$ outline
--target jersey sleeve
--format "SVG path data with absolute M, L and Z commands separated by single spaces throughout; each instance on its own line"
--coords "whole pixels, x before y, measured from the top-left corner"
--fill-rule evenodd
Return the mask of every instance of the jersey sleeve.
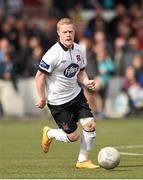
M 56 63 L 56 59 L 57 59 L 55 55 L 52 50 L 49 50 L 49 52 L 48 50 L 42 58 L 39 64 L 39 70 L 45 73 L 49 73 L 48 74 L 52 72 L 54 68 Z
M 84 70 L 86 66 L 87 63 L 86 54 L 83 50 L 82 48 L 81 50 L 81 58 L 82 58 L 80 70 Z

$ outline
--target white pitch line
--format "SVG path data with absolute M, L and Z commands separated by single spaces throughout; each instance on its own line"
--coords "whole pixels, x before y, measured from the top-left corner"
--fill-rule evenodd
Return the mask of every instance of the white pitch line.
M 139 148 L 143 148 L 143 145 L 127 145 L 123 146 L 115 146 L 115 148 L 120 149 L 128 149 Z
M 139 153 L 132 153 L 124 152 L 120 152 L 121 155 L 125 155 L 134 156 L 143 156 L 143 154 Z

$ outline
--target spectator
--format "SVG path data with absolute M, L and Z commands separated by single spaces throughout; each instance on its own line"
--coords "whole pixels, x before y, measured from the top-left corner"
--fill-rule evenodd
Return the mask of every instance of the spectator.
M 141 55 L 137 55 L 133 57 L 133 59 L 132 64 L 135 70 L 135 76 L 138 83 L 143 87 L 143 57 Z
M 136 37 L 130 37 L 126 43 L 123 47 L 122 51 L 122 55 L 120 65 L 120 75 L 123 76 L 125 72 L 126 68 L 132 64 L 133 57 L 136 55 L 142 54 L 141 53 L 140 49 L 139 51 L 138 41 Z
M 126 44 L 126 42 L 124 38 L 119 37 L 115 39 L 114 44 L 114 51 L 115 49 L 114 54 L 114 60 L 116 68 L 116 75 L 119 76 L 121 75 L 121 61 L 123 54 L 123 49 Z
M 29 18 L 27 21 L 27 18 L 21 17 L 19 17 L 16 22 L 16 29 L 18 36 L 19 39 L 21 35 L 22 36 L 25 36 L 29 38 L 32 36 L 32 30 L 29 26 L 28 21 L 29 23 Z
M 97 49 L 96 50 L 97 55 L 96 53 L 97 66 L 97 70 L 96 83 L 96 87 L 99 91 L 103 89 L 105 90 L 105 89 L 108 84 L 108 82 L 110 78 L 110 76 L 114 74 L 115 70 L 115 66 L 112 60 L 108 54 L 107 53 L 105 49 L 99 48 Z
M 95 14 L 93 18 L 89 20 L 87 24 L 86 35 L 90 37 L 93 37 L 95 32 L 98 31 L 104 31 L 102 32 L 107 33 L 107 30 L 108 24 L 104 19 L 102 16 L 102 13 L 103 11 L 101 7 L 99 9 L 98 7 L 95 11 Z
M 29 46 L 31 50 L 32 52 L 32 50 L 40 45 L 41 45 L 41 43 L 40 38 L 36 36 L 33 36 L 29 38 Z
M 111 56 L 113 59 L 113 53 L 114 55 L 113 50 L 113 48 L 111 43 L 110 42 L 107 38 L 105 32 L 98 30 L 100 31 L 96 31 L 94 34 L 93 39 L 94 41 L 93 48 L 100 47 L 107 50 L 107 51 Z
M 19 77 L 23 77 L 25 70 L 27 62 L 27 60 L 29 56 L 31 53 L 31 51 L 29 47 L 29 40 L 27 36 L 21 35 L 19 38 L 18 45 L 19 43 L 19 49 L 17 53 L 15 54 L 17 55 L 15 59 L 16 59 L 15 62 L 15 67 L 16 75 Z
M 56 24 L 57 20 L 56 18 L 52 16 L 53 17 L 49 17 L 45 23 L 44 26 L 43 30 L 44 32 L 44 37 L 45 35 L 44 39 L 44 43 L 43 41 L 44 47 L 44 51 L 47 51 L 57 40 Z
M 1 39 L 0 40 L 0 64 L 3 60 L 4 56 L 4 54 L 10 53 L 11 55 L 13 51 L 13 48 L 10 43 L 8 39 L 7 38 L 3 38 Z
M 11 53 L 13 51 L 13 47 L 12 46 L 7 38 L 2 38 L 0 41 L 0 50 L 3 54 L 7 53 Z
M 110 39 L 114 40 L 118 35 L 118 32 L 117 27 L 119 22 L 121 22 L 122 18 L 126 16 L 127 14 L 127 10 L 125 6 L 126 5 L 119 3 L 121 4 L 117 4 L 115 8 L 115 11 L 116 15 L 109 23 L 109 33 Z
M 34 48 L 32 52 L 32 55 L 30 56 L 29 57 L 27 60 L 26 66 L 24 74 L 24 77 L 33 77 L 35 76 L 38 69 L 39 63 L 41 59 L 43 54 L 43 50 L 41 46 L 38 46 Z
M 0 78 L 4 80 L 13 80 L 14 78 L 14 65 L 9 53 L 5 53 L 3 59 L 3 60 L 0 67 Z
M 110 79 L 112 75 L 114 75 L 115 70 L 115 66 L 110 56 L 105 49 L 104 49 L 100 47 L 98 47 L 97 49 L 96 47 L 96 52 L 97 74 L 95 78 L 94 78 L 96 83 L 96 87 L 98 96 L 102 99 L 101 100 L 100 104 L 102 104 L 102 110 L 103 112 L 97 115 L 102 118 L 105 116 L 104 112 L 104 107 L 107 94 L 107 91 L 109 80 Z
M 18 39 L 18 35 L 16 29 L 16 24 L 17 20 L 16 22 L 16 17 L 11 15 L 12 16 L 8 16 L 6 20 L 4 22 L 1 27 L 1 32 L 0 37 L 3 38 L 7 38 L 9 41 L 13 46 L 13 47 L 17 49 L 18 44 L 17 43 Z
M 143 23 L 143 18 L 140 19 L 140 23 L 141 25 L 139 27 L 136 31 L 136 37 L 138 41 L 139 45 L 139 50 L 142 51 L 143 51 L 143 25 L 142 21 Z
M 131 25 L 133 29 L 136 29 L 138 25 L 136 24 L 139 22 L 137 22 L 139 18 L 140 18 L 142 13 L 141 12 L 141 3 L 140 5 L 136 2 L 134 2 L 130 4 L 129 7 L 128 11 L 131 21 Z
M 143 107 L 143 90 L 139 83 L 137 81 L 135 75 L 135 70 L 133 66 L 130 66 L 126 68 L 125 75 L 123 81 L 123 89 L 127 94 L 128 95 L 131 108 L 131 111 L 138 108 Z

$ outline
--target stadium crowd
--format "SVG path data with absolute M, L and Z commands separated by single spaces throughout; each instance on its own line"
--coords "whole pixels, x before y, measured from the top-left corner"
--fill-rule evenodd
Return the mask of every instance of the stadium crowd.
M 103 17 L 104 7 L 98 3 L 92 10 L 96 13 L 91 18 L 87 19 L 83 17 L 83 11 L 85 11 L 82 1 L 77 1 L 72 8 L 69 8 L 65 11 L 56 8 L 48 12 L 44 18 L 40 16 L 31 16 L 25 15 L 22 11 L 17 13 L 9 13 L 0 7 L 0 79 L 4 81 L 11 81 L 18 92 L 17 83 L 18 78 L 27 78 L 34 77 L 40 60 L 43 54 L 57 41 L 56 24 L 59 18 L 66 16 L 75 19 L 76 35 L 75 41 L 81 45 L 85 51 L 87 58 L 87 72 L 90 78 L 94 78 L 96 82 L 97 90 L 94 97 L 96 100 L 96 107 L 94 110 L 97 114 L 104 117 L 104 111 L 105 101 L 108 94 L 107 90 L 111 79 L 117 77 L 121 78 L 120 89 L 123 92 L 127 95 L 130 108 L 130 112 L 132 112 L 137 108 L 143 108 L 143 13 L 141 5 L 136 1 L 132 1 L 127 6 L 123 3 L 117 3 L 114 9 L 115 15 L 109 20 Z

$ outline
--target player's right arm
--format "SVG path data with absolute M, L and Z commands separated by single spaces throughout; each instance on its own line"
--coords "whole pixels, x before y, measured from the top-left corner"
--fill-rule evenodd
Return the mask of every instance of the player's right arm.
M 46 103 L 46 96 L 45 92 L 46 82 L 46 76 L 48 76 L 44 73 L 38 70 L 35 77 L 36 87 L 36 88 L 38 95 L 39 99 L 36 104 L 37 107 L 42 109 L 43 108 L 45 107 Z

